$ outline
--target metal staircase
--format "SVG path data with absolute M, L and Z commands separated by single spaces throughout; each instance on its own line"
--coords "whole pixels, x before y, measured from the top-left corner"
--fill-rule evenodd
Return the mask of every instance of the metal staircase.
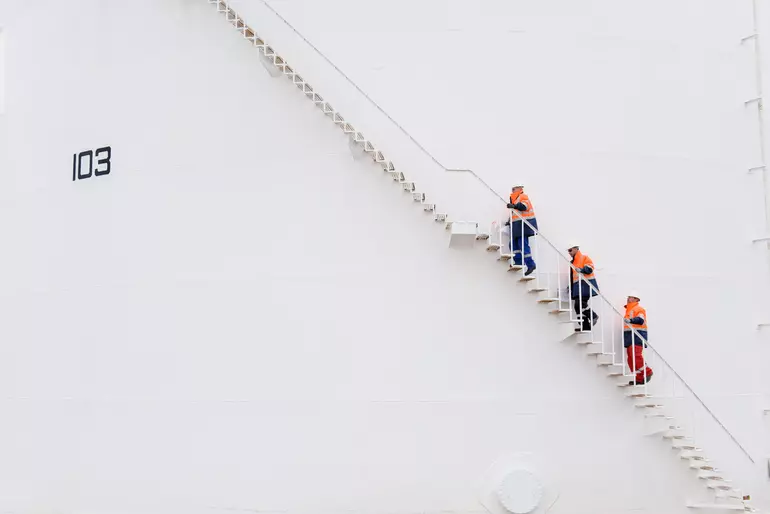
M 493 222 L 488 231 L 479 231 L 477 223 L 454 221 L 407 177 L 361 132 L 357 130 L 229 6 L 227 0 L 207 0 L 259 51 L 262 62 L 273 77 L 285 76 L 336 125 L 348 136 L 351 150 L 357 159 L 370 159 L 381 166 L 425 211 L 433 213 L 433 219 L 452 231 L 453 224 L 465 226 L 460 232 L 466 236 L 468 224 L 474 227 L 472 239 L 486 242 L 486 247 L 525 288 L 532 300 L 546 307 L 555 320 L 565 327 L 564 342 L 584 348 L 587 355 L 594 356 L 596 365 L 640 413 L 647 435 L 658 437 L 672 448 L 678 458 L 687 462 L 695 479 L 702 483 L 710 497 L 709 501 L 688 503 L 687 507 L 696 510 L 757 512 L 750 504 L 750 496 L 736 487 L 696 443 L 695 433 L 686 429 L 676 419 L 695 410 L 718 425 L 721 435 L 728 438 L 733 449 L 740 453 L 740 458 L 754 464 L 752 457 L 683 379 L 651 345 L 645 350 L 645 362 L 655 371 L 652 384 L 628 385 L 634 375 L 625 364 L 621 335 L 623 315 L 600 291 L 592 300 L 592 308 L 599 316 L 599 322 L 588 331 L 577 331 L 580 321 L 574 313 L 568 291 L 568 282 L 571 265 L 569 257 L 537 230 L 532 248 L 538 269 L 527 277 L 522 266 L 514 265 L 503 220 Z M 527 224 L 516 211 L 512 211 L 510 222 L 518 219 Z

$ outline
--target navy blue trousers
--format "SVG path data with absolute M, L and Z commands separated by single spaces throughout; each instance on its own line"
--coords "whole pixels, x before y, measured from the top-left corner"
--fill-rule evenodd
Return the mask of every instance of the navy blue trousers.
M 531 268 L 535 266 L 535 263 L 532 257 L 529 241 L 529 237 L 515 237 L 511 239 L 511 249 L 513 256 L 513 263 L 516 265 L 522 265 L 522 251 L 523 249 L 524 264 L 526 264 L 527 268 Z

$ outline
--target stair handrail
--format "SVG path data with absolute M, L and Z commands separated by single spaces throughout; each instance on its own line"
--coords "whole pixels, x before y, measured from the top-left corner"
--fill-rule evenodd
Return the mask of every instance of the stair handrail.
M 374 107 L 383 115 L 419 149 L 426 156 L 439 167 L 448 172 L 465 172 L 470 174 L 480 182 L 485 188 L 507 206 L 507 200 L 496 191 L 473 170 L 466 168 L 451 168 L 444 165 L 376 102 L 359 86 L 298 30 L 265 0 L 258 0 L 278 18 L 353 87 Z M 756 463 L 752 456 L 701 398 L 667 360 L 663 357 L 661 353 L 644 338 L 647 347 L 654 351 L 660 361 L 665 364 L 710 416 L 738 447 L 752 464 Z M 560 258 L 565 261 L 572 270 L 578 271 L 557 247 L 541 232 L 514 210 L 510 210 L 552 248 L 556 251 Z M 586 280 L 593 293 L 600 298 L 619 316 L 624 317 L 608 298 Z M 642 338 L 636 330 L 630 327 L 635 335 Z
M 701 398 L 675 369 L 648 340 L 644 337 L 634 328 L 629 326 L 633 334 L 640 339 L 644 341 L 645 345 L 654 351 L 660 361 L 667 366 L 674 375 L 692 395 L 711 417 L 722 429 L 738 447 L 749 460 L 752 464 L 756 463 L 752 456 Z M 589 286 L 593 296 L 603 299 L 607 306 L 616 314 L 624 319 L 624 314 L 620 312 L 606 296 L 587 280 L 582 277 L 582 274 L 572 263 L 538 228 L 534 226 L 515 209 L 510 209 L 511 213 L 511 221 L 515 215 L 519 220 L 523 222 L 522 231 L 524 226 L 527 226 L 541 239 L 546 242 L 567 265 L 571 271 L 578 274 L 581 281 Z M 501 200 L 507 205 L 507 203 L 501 196 Z

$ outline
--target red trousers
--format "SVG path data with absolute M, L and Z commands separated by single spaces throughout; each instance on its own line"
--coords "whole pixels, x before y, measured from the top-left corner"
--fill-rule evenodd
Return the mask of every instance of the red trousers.
M 637 372 L 636 377 L 636 381 L 643 381 L 644 379 L 652 374 L 652 370 L 644 364 L 643 351 L 643 347 L 640 345 L 633 344 L 627 348 L 627 354 L 628 366 L 632 372 Z

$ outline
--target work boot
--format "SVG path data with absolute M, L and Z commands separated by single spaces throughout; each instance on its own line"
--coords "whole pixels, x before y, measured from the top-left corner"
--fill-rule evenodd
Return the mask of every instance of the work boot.
M 644 378 L 641 379 L 637 378 L 633 381 L 629 381 L 629 385 L 643 385 L 650 382 L 651 379 L 654 373 L 650 370 L 649 374 Z
M 531 266 L 533 267 L 528 267 L 525 273 L 524 272 L 524 276 L 528 276 L 536 270 L 536 266 Z
M 592 326 L 594 326 L 597 324 L 599 317 L 594 311 L 592 314 Z

